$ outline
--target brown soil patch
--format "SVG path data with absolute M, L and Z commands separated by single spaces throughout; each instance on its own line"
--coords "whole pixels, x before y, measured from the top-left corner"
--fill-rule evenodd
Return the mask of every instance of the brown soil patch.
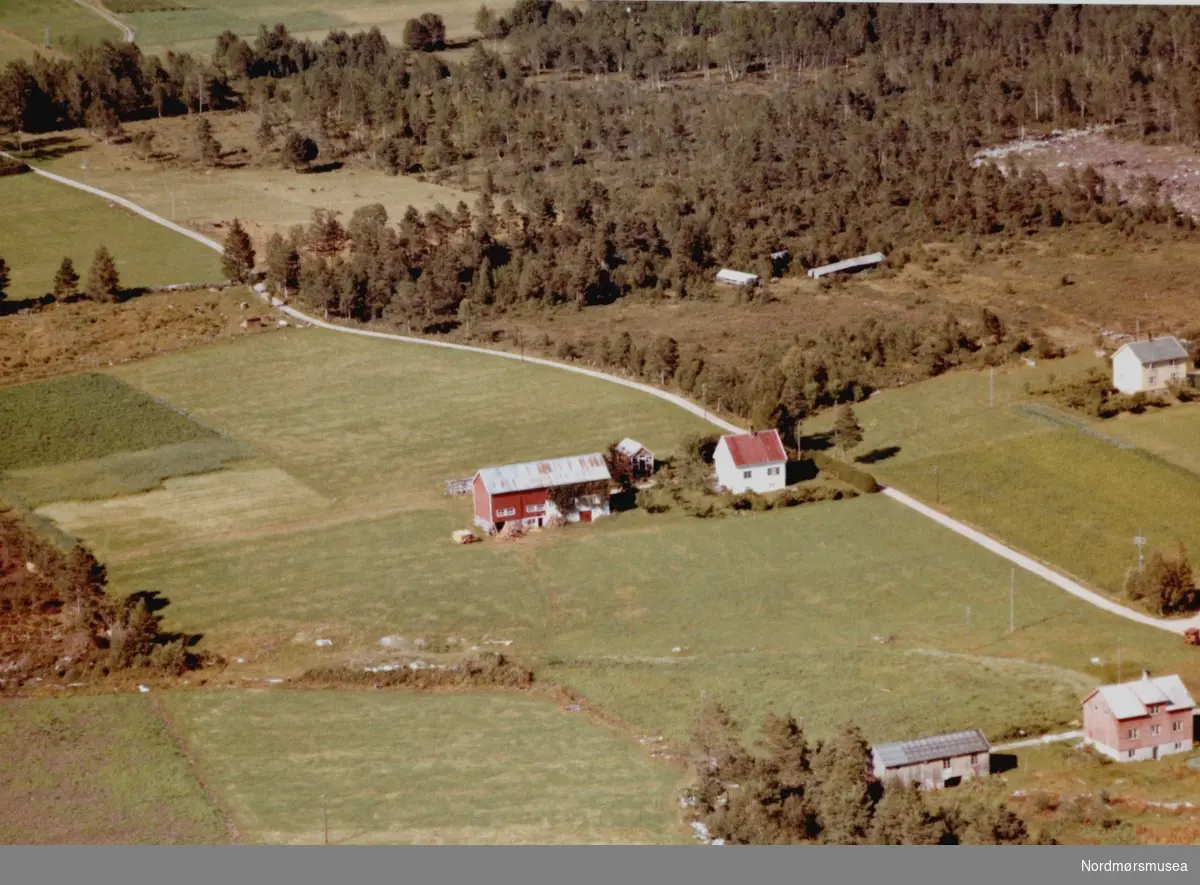
M 18 383 L 116 364 L 275 328 L 275 318 L 269 308 L 246 290 L 234 289 L 216 293 L 205 291 L 148 294 L 120 304 L 104 304 L 85 301 L 55 304 L 40 310 L 24 310 L 0 317 L 0 385 Z M 265 321 L 241 329 L 241 322 L 252 316 Z

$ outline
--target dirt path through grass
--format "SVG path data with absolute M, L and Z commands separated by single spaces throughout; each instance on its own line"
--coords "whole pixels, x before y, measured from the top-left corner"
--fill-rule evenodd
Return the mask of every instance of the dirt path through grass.
M 75 0 L 76 4 L 82 7 L 91 13 L 107 21 L 119 29 L 122 33 L 123 40 L 128 43 L 134 42 L 135 36 L 134 31 L 109 11 L 100 7 L 98 3 L 87 2 L 89 0 Z
M 934 521 L 1084 601 L 1126 619 L 1177 634 L 1192 626 L 1200 626 L 1200 614 L 1188 619 L 1177 620 L 1156 618 L 1125 607 L 971 527 L 933 509 L 896 489 L 884 488 L 883 493 L 904 506 Z M 451 349 L 511 359 L 577 373 L 637 390 L 671 403 L 730 433 L 743 432 L 742 428 L 711 414 L 708 410 L 679 395 L 645 384 L 584 367 L 514 353 L 363 329 L 353 329 L 316 319 L 267 295 L 261 283 L 256 289 L 264 299 L 292 318 L 312 326 L 348 334 Z M 147 219 L 190 238 L 219 252 L 224 248 L 216 241 L 160 217 L 122 197 L 30 166 L 36 174 L 116 202 Z M 0 150 L 0 156 L 16 159 Z

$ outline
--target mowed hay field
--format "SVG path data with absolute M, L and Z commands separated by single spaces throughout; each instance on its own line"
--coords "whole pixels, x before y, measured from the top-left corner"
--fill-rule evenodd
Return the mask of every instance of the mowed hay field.
M 26 45 L 39 49 L 44 46 L 46 26 L 50 27 L 50 45 L 52 50 L 68 52 L 79 44 L 92 44 L 107 40 L 117 43 L 121 38 L 121 33 L 116 27 L 84 9 L 72 0 L 0 0 L 0 31 L 8 31 Z
M 36 299 L 51 290 L 55 273 L 64 256 L 71 258 L 81 279 L 80 288 L 86 285 L 87 272 L 97 247 L 104 244 L 115 259 L 122 289 L 187 282 L 207 282 L 224 279 L 216 252 L 99 198 L 29 174 L 0 177 L 0 252 L 12 271 L 8 300 Z
M 162 696 L 173 721 L 186 733 L 203 777 L 233 817 L 244 841 L 291 844 L 321 844 L 324 839 L 322 795 L 327 805 L 330 844 L 663 843 L 685 841 L 670 807 L 681 776 L 676 769 L 656 762 L 630 738 L 542 700 L 514 694 L 418 694 L 397 692 L 259 690 L 214 692 L 182 691 Z
M 254 113 L 207 113 L 230 167 L 212 171 L 190 167 L 194 119 L 182 117 L 131 123 L 124 128 L 132 135 L 147 128 L 155 133 L 154 150 L 164 156 L 183 156 L 182 164 L 137 159 L 130 145 L 103 145 L 78 131 L 61 135 L 75 151 L 62 155 L 61 143 L 39 149 L 36 140 L 27 141 L 26 159 L 59 175 L 82 181 L 81 157 L 87 157 L 87 183 L 125 197 L 163 217 L 222 238 L 224 234 L 212 226 L 239 217 L 260 241 L 273 230 L 284 233 L 293 225 L 309 223 L 314 208 L 342 212 L 344 222 L 360 207 L 376 202 L 384 205 L 393 221 L 399 221 L 410 204 L 423 213 L 440 203 L 452 211 L 460 200 L 472 206 L 477 196 L 456 187 L 424 181 L 408 175 L 392 176 L 375 168 L 350 166 L 306 175 L 279 167 L 273 160 L 267 165 L 245 165 L 262 157 L 254 138 L 258 118 Z
M 138 42 L 150 53 L 170 50 L 209 54 L 216 37 L 226 29 L 251 40 L 263 24 L 269 27 L 282 23 L 294 35 L 321 39 L 331 30 L 354 32 L 376 27 L 391 41 L 400 43 L 405 22 L 424 13 L 434 13 L 443 17 L 450 40 L 477 36 L 472 23 L 479 5 L 472 0 L 290 0 L 181 0 L 169 3 L 149 3 L 144 0 L 110 0 L 106 5 L 135 30 Z
M 1134 536 L 1145 535 L 1152 549 L 1173 549 L 1178 542 L 1186 543 L 1193 557 L 1200 556 L 1200 475 L 1191 471 L 1197 462 L 1189 455 L 1188 428 L 1197 425 L 1200 405 L 1176 405 L 1160 413 L 1093 421 L 1033 401 L 1024 391 L 1024 384 L 1043 385 L 1051 373 L 1061 380 L 1105 364 L 1089 356 L 996 371 L 994 406 L 989 406 L 988 373 L 955 373 L 899 390 L 886 391 L 855 408 L 867 434 L 856 454 L 897 451 L 869 468 L 882 480 L 942 509 L 1116 597 L 1121 597 L 1127 573 L 1138 565 Z M 829 427 L 833 416 L 823 416 L 809 431 Z M 1121 448 L 1131 442 L 1146 448 Z
M 81 844 L 208 843 L 229 841 L 222 815 L 210 802 L 162 721 L 143 697 L 124 695 L 47 700 L 0 700 L 0 796 L 0 844 Z
M 616 385 L 507 360 L 309 330 L 288 331 L 120 368 L 115 374 L 255 450 L 259 465 L 170 480 L 159 491 L 91 503 L 67 500 L 40 510 L 94 545 L 119 592 L 153 588 L 169 598 L 171 625 L 205 634 L 207 646 L 246 660 L 243 672 L 260 678 L 287 675 L 318 662 L 376 660 L 383 635 L 512 641 L 510 650 L 546 680 L 567 683 L 644 732 L 683 737 L 704 693 L 727 700 L 742 720 L 754 723 L 771 704 L 794 711 L 819 735 L 852 717 L 875 739 L 977 725 L 992 734 L 1063 726 L 1078 715 L 1078 699 L 1091 685 L 1115 675 L 1112 661 L 1120 635 L 1126 668 L 1185 669 L 1198 663 L 1177 638 L 1116 619 L 1022 573 L 1017 579 L 1017 632 L 1008 633 L 1008 566 L 1002 560 L 884 498 L 875 497 L 709 521 L 637 512 L 516 542 L 455 547 L 449 533 L 470 523 L 470 499 L 444 497 L 440 482 L 490 464 L 589 451 L 627 433 L 664 455 L 705 424 L 680 410 Z M 331 638 L 332 648 L 314 647 L 316 638 Z

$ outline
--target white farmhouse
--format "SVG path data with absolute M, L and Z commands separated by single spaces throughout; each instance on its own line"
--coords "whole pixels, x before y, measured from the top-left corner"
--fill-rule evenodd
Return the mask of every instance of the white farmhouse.
M 1188 353 L 1177 338 L 1170 336 L 1148 340 L 1128 342 L 1115 353 L 1112 360 L 1113 386 L 1119 391 L 1126 394 L 1155 391 L 1165 389 L 1171 381 L 1186 381 L 1188 374 Z
M 720 487 L 733 493 L 754 492 L 762 493 L 783 489 L 786 484 L 786 469 L 787 455 L 778 432 L 773 429 L 754 433 L 736 434 L 723 436 L 719 441 L 714 454 L 717 482 Z

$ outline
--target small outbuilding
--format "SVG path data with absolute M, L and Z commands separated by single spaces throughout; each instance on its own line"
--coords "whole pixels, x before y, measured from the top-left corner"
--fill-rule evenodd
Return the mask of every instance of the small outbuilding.
M 979 728 L 963 731 L 880 745 L 872 748 L 873 774 L 880 780 L 897 780 L 906 784 L 917 784 L 925 789 L 936 789 L 957 784 L 966 779 L 990 774 L 990 744 Z
M 783 489 L 786 485 L 786 473 L 787 453 L 777 430 L 772 430 L 721 436 L 714 452 L 717 485 L 722 489 L 738 494 L 746 492 L 764 493 Z
M 1185 382 L 1189 377 L 1189 357 L 1187 351 L 1179 340 L 1171 335 L 1153 339 L 1127 342 L 1120 347 L 1113 356 L 1112 363 L 1113 386 L 1119 391 L 1130 395 L 1141 392 L 1149 392 L 1166 389 L 1171 382 Z
M 630 438 L 626 438 L 616 445 L 614 454 L 616 459 L 629 470 L 629 475 L 636 479 L 644 479 L 649 477 L 653 474 L 655 460 L 653 453 L 639 442 Z
M 760 277 L 756 274 L 749 273 L 726 269 L 721 269 L 716 276 L 716 281 L 724 284 L 742 287 L 754 287 L 759 285 L 760 281 Z
M 884 253 L 876 252 L 808 270 L 807 274 L 809 278 L 816 279 L 833 274 L 845 272 L 858 272 L 881 264 L 885 259 Z

